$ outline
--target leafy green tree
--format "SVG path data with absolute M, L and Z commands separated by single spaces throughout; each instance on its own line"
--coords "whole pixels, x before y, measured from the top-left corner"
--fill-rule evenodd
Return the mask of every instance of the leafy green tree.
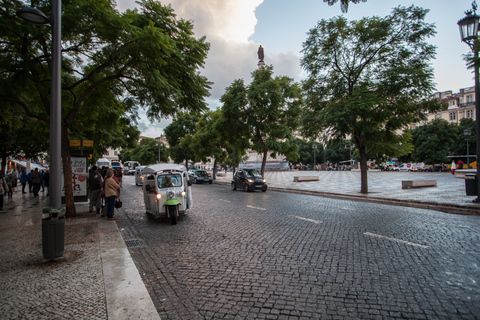
M 21 110 L 16 108 L 7 102 L 4 104 L 0 113 L 0 135 L 3 139 L 0 139 L 0 157 L 2 164 L 1 173 L 6 173 L 7 159 L 10 157 L 25 157 L 29 159 L 34 159 L 39 158 L 41 152 L 47 149 L 48 133 L 46 126 L 40 121 L 26 117 Z M 35 132 L 34 136 L 31 132 Z
M 244 131 L 248 133 L 248 137 L 251 141 L 252 149 L 263 155 L 261 170 L 263 176 L 268 152 L 272 152 L 271 156 L 275 157 L 278 154 L 282 154 L 293 160 L 298 157 L 296 144 L 289 143 L 298 124 L 299 107 L 301 103 L 300 92 L 300 87 L 287 77 L 273 77 L 273 66 L 266 66 L 252 72 L 252 83 L 246 88 L 241 80 L 237 80 L 229 87 L 221 98 L 226 119 L 236 121 L 245 126 Z
M 338 143 L 329 145 L 325 150 L 325 152 L 326 160 L 331 163 L 338 163 L 342 161 L 352 160 L 351 159 L 351 157 L 354 157 L 355 148 L 350 141 L 343 141 Z
M 455 142 L 452 147 L 451 152 L 454 155 L 467 155 L 467 142 L 464 133 L 466 129 L 470 130 L 471 135 L 468 138 L 469 150 L 469 154 L 473 156 L 469 159 L 475 159 L 476 151 L 476 127 L 475 120 L 468 118 L 462 118 L 458 126 L 458 132 L 455 138 Z
M 305 165 L 313 165 L 314 155 L 313 144 L 318 145 L 315 154 L 315 162 L 317 165 L 323 163 L 325 160 L 325 151 L 323 145 L 317 142 L 313 141 L 307 141 L 303 139 L 297 138 L 291 142 L 297 145 L 298 149 L 298 159 L 291 161 L 287 157 L 287 161 L 291 162 L 294 165 L 302 164 Z
M 133 148 L 125 149 L 120 153 L 119 157 L 122 162 L 129 161 L 137 161 L 144 165 L 148 165 L 158 163 L 158 152 L 160 148 L 160 162 L 168 162 L 169 156 L 169 151 L 165 144 L 161 144 L 160 146 L 156 146 L 157 142 L 155 139 L 144 138 Z
M 114 2 L 107 0 L 72 0 L 62 2 L 62 153 L 65 178 L 65 188 L 67 216 L 75 215 L 71 177 L 71 162 L 68 140 L 73 136 L 85 136 L 84 127 L 99 133 L 96 137 L 102 147 L 129 144 L 120 134 L 126 135 L 124 130 L 112 130 L 129 113 L 134 119 L 139 107 L 144 107 L 150 120 L 175 115 L 180 109 L 198 111 L 206 108 L 204 99 L 208 94 L 209 82 L 197 71 L 203 66 L 209 47 L 204 38 L 195 39 L 192 22 L 176 18 L 172 8 L 153 0 L 142 0 L 138 2 L 140 8 L 120 13 L 116 10 Z M 0 28 L 2 32 L 2 45 L 0 49 L 0 96 L 3 101 L 9 101 L 25 111 L 25 115 L 49 123 L 49 90 L 50 86 L 51 28 L 27 23 L 16 17 L 15 12 L 25 5 L 32 5 L 31 1 L 3 1 L 4 6 L 0 11 Z M 34 1 L 35 6 L 44 12 L 50 12 L 50 1 Z
M 449 162 L 448 156 L 454 145 L 459 131 L 459 126 L 442 119 L 436 119 L 426 124 L 418 127 L 412 130 L 412 133 L 414 149 L 412 156 L 415 162 L 423 162 L 434 165 L 436 163 L 444 163 Z
M 400 156 L 412 151 L 409 137 L 399 132 L 408 124 L 426 119 L 424 110 L 437 111 L 441 106 L 434 100 L 427 100 L 434 88 L 433 73 L 430 62 L 435 53 L 435 48 L 426 42 L 427 38 L 434 35 L 434 26 L 423 21 L 428 10 L 412 6 L 408 8 L 400 7 L 393 9 L 392 14 L 384 18 L 374 17 L 349 22 L 343 16 L 319 21 L 316 27 L 311 29 L 303 46 L 304 57 L 301 62 L 302 66 L 309 74 L 303 85 L 307 96 L 303 116 L 303 135 L 307 137 L 317 137 L 323 134 L 323 140 L 337 142 L 349 139 L 353 140 L 360 154 L 361 176 L 361 193 L 368 193 L 367 168 L 367 151 L 371 154 L 384 154 L 388 156 Z
M 172 123 L 167 126 L 164 131 L 167 141 L 170 146 L 170 156 L 175 163 L 181 163 L 185 161 L 185 164 L 188 170 L 188 160 L 195 160 L 195 152 L 193 149 L 191 140 L 196 131 L 196 123 L 200 120 L 200 116 L 194 113 L 180 113 L 173 119 Z
M 189 140 L 191 150 L 193 150 L 195 154 L 195 160 L 206 162 L 213 158 L 213 167 L 217 168 L 217 162 L 224 163 L 228 158 L 228 153 L 227 149 L 229 146 L 226 140 L 221 136 L 223 136 L 222 132 L 219 132 L 219 123 L 222 115 L 220 110 L 208 111 L 204 113 L 196 125 L 196 131 L 191 140 Z M 213 170 L 213 179 L 216 179 L 216 170 Z

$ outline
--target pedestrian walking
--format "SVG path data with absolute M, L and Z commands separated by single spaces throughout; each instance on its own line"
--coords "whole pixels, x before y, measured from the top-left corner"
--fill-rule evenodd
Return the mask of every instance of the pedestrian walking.
M 46 191 L 44 190 L 45 186 L 44 180 L 45 170 L 42 170 L 41 175 L 42 178 L 41 183 L 42 192 Z
M 96 214 L 100 214 L 101 200 L 102 184 L 103 180 L 101 174 L 97 171 L 97 166 L 94 165 L 91 169 L 89 173 L 89 181 L 88 179 L 89 187 L 89 193 L 90 201 L 89 206 L 90 212 L 93 212 L 93 206 L 95 206 L 96 210 Z
M 13 188 L 17 187 L 18 177 L 19 179 L 19 174 L 18 170 L 16 170 L 14 169 L 12 174 L 13 174 L 14 181 L 13 182 Z M 14 192 L 14 189 L 13 190 Z
M 20 182 L 22 185 L 22 194 L 27 192 L 25 190 L 26 184 L 27 184 L 29 180 L 28 176 L 25 171 L 25 169 L 22 169 L 21 175 L 20 178 Z
M 14 186 L 13 188 L 14 183 L 14 179 L 12 174 L 9 174 L 5 180 L 6 181 L 7 189 L 4 190 L 8 193 L 8 198 L 12 198 L 13 196 Z
M 456 165 L 454 160 L 453 159 L 451 166 L 452 175 L 455 175 Z
M 3 210 L 4 194 L 7 190 L 8 187 L 6 182 L 4 178 L 2 173 L 0 173 L 0 210 Z
M 33 185 L 31 178 L 31 176 L 34 170 L 31 170 L 27 175 L 28 179 L 29 193 L 33 192 L 32 191 Z
M 35 197 L 37 197 L 40 190 L 41 185 L 42 181 L 42 176 L 37 167 L 31 174 L 31 180 L 33 187 L 34 198 Z
M 115 175 L 117 178 L 118 179 L 120 188 L 122 187 L 123 181 L 123 177 L 122 170 L 120 169 L 115 169 Z
M 49 170 L 47 170 L 44 175 L 43 177 L 44 183 L 45 188 L 46 186 L 47 192 L 47 196 L 49 196 Z
M 119 196 L 120 188 L 120 187 L 116 180 L 115 182 L 113 170 L 108 170 L 106 176 L 104 183 L 105 185 L 105 198 L 107 201 L 107 219 L 110 220 L 115 220 L 114 216 L 115 202 L 117 197 Z

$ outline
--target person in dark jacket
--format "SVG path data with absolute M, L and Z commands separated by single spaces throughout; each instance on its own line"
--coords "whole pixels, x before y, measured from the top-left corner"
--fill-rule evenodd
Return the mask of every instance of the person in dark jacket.
M 22 185 L 22 194 L 27 192 L 25 190 L 26 185 L 29 181 L 29 178 L 25 171 L 25 169 L 22 169 L 21 175 L 20 177 L 20 181 Z
M 31 180 L 33 187 L 34 198 L 35 197 L 37 197 L 41 187 L 42 179 L 42 175 L 39 171 L 38 168 L 35 168 L 31 175 Z
M 97 207 L 96 208 L 96 214 L 100 214 L 101 201 L 102 181 L 103 183 L 101 174 L 97 171 L 97 166 L 93 166 L 89 172 L 89 181 L 88 179 L 89 187 L 89 195 L 90 201 L 89 206 L 90 212 L 93 212 L 93 206 Z

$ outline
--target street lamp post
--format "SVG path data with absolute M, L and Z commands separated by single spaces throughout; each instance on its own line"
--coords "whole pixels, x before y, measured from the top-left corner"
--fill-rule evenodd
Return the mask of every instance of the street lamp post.
M 473 58 L 474 66 L 475 88 L 475 101 L 476 111 L 475 115 L 476 129 L 476 141 L 477 155 L 476 153 L 477 164 L 480 159 L 480 87 L 479 82 L 478 57 L 478 35 L 479 21 L 480 17 L 475 12 L 477 8 L 476 1 L 473 1 L 472 5 L 472 9 L 465 12 L 466 16 L 462 19 L 458 21 L 459 28 L 460 30 L 461 40 L 469 45 L 474 54 L 474 60 Z M 480 165 L 477 165 L 477 184 L 476 188 L 477 192 L 477 197 L 473 202 L 480 202 Z
M 160 156 L 161 154 L 160 151 L 161 153 L 160 149 L 163 144 L 164 143 L 156 142 L 156 146 L 158 147 L 158 163 L 161 163 L 161 158 Z
M 464 132 L 465 139 L 467 144 L 467 166 L 468 170 L 470 167 L 469 162 L 470 164 L 469 159 L 469 140 L 468 142 L 470 135 L 471 137 L 471 130 L 469 129 L 465 129 Z
M 316 170 L 316 155 L 317 145 L 315 144 L 314 143 L 312 147 L 314 152 L 313 166 L 313 170 Z
M 49 208 L 43 211 L 48 211 L 49 219 L 54 222 L 58 220 L 59 227 L 52 227 L 62 229 L 61 225 L 63 222 L 63 230 L 55 231 L 53 236 L 59 239 L 43 239 L 43 254 L 45 259 L 52 259 L 63 256 L 64 248 L 64 239 L 62 239 L 62 232 L 64 237 L 64 218 L 62 217 L 61 194 L 61 88 L 61 0 L 52 0 L 52 12 L 49 19 L 43 12 L 35 8 L 27 7 L 18 10 L 17 15 L 21 18 L 29 22 L 37 24 L 50 24 L 52 28 L 52 58 L 51 81 L 50 116 L 50 160 Z M 42 222 L 42 238 L 44 234 Z

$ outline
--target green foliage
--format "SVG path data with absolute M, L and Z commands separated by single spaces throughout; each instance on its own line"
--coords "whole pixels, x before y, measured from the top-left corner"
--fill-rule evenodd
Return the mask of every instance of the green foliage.
M 164 144 L 157 146 L 157 141 L 154 139 L 147 139 L 142 139 L 140 143 L 133 148 L 128 149 L 124 149 L 119 156 L 122 162 L 129 161 L 137 161 L 144 165 L 148 165 L 158 163 L 158 154 L 160 148 L 160 156 L 161 162 L 168 162 L 169 156 L 169 151 Z
M 170 146 L 170 156 L 175 163 L 180 163 L 184 162 L 188 165 L 188 160 L 195 160 L 195 152 L 191 140 L 196 131 L 196 123 L 200 120 L 200 116 L 194 113 L 180 113 L 173 119 L 172 123 L 167 126 L 164 131 L 167 140 Z
M 468 138 L 468 144 L 469 154 L 475 157 L 476 153 L 476 124 L 474 119 L 468 118 L 462 118 L 458 126 L 458 132 L 456 137 L 450 153 L 453 155 L 467 155 L 467 142 L 464 133 L 465 130 L 468 129 L 470 130 L 471 134 Z
M 412 130 L 412 134 L 414 147 L 414 152 L 412 153 L 412 157 L 415 162 L 424 162 L 430 164 L 450 162 L 446 156 L 451 155 L 450 152 L 456 142 L 457 136 L 459 133 L 459 126 L 442 119 L 436 119 L 426 124 L 418 127 Z
M 317 145 L 317 148 L 315 154 L 316 159 L 315 162 L 317 165 L 325 162 L 325 151 L 323 146 L 317 142 L 313 141 L 307 141 L 303 139 L 295 138 L 292 143 L 297 145 L 298 149 L 298 158 L 292 161 L 287 157 L 287 161 L 291 162 L 294 165 L 300 164 L 307 165 L 313 165 L 314 154 L 313 145 Z
M 346 161 L 351 160 L 351 154 L 353 158 L 354 156 L 355 148 L 352 143 L 353 142 L 348 141 L 345 141 L 327 146 L 325 153 L 326 160 L 330 163 L 338 163 L 342 161 Z M 352 150 L 350 149 L 352 146 Z
M 434 88 L 432 68 L 429 64 L 435 53 L 435 48 L 425 40 L 435 34 L 434 26 L 423 21 L 428 10 L 413 6 L 408 8 L 400 7 L 394 9 L 391 15 L 384 18 L 374 17 L 349 22 L 343 16 L 319 21 L 316 27 L 311 29 L 303 46 L 304 57 L 301 62 L 302 66 L 309 74 L 303 84 L 307 97 L 302 118 L 302 134 L 308 137 L 318 137 L 321 133 L 324 141 L 338 142 L 352 138 L 357 147 L 360 155 L 362 182 L 361 192 L 368 193 L 366 164 L 368 152 L 372 154 L 383 154 L 387 156 L 400 156 L 411 152 L 411 146 L 408 135 L 399 133 L 407 124 L 419 122 L 426 119 L 423 111 L 437 111 L 443 106 L 435 100 L 429 99 Z
M 203 66 L 209 46 L 203 38 L 196 40 L 191 22 L 176 18 L 172 8 L 151 0 L 139 1 L 139 9 L 119 13 L 110 0 L 71 0 L 62 3 L 62 103 L 63 125 L 68 127 L 70 134 L 69 139 L 87 138 L 93 140 L 99 154 L 108 147 L 131 146 L 137 134 L 134 130 L 138 107 L 145 107 L 149 118 L 154 119 L 173 115 L 181 109 L 198 111 L 206 108 L 204 99 L 208 94 L 209 82 L 197 72 Z M 24 1 L 5 2 L 6 8 L 1 11 L 2 49 L 0 57 L 0 66 L 2 74 L 0 81 L 0 95 L 4 101 L 10 101 L 24 110 L 26 116 L 49 122 L 49 111 L 51 28 L 27 23 L 15 16 L 16 10 L 31 3 Z M 47 13 L 51 11 L 49 1 L 35 2 L 35 7 Z
M 232 124 L 232 128 L 238 128 L 242 138 L 250 140 L 252 149 L 263 155 L 261 174 L 264 174 L 267 154 L 270 150 L 274 157 L 278 154 L 286 155 L 289 159 L 294 160 L 298 157 L 296 144 L 290 143 L 294 131 L 298 126 L 299 107 L 301 103 L 300 87 L 287 77 L 273 77 L 273 66 L 266 66 L 252 72 L 252 82 L 247 88 L 241 80 L 236 80 L 227 88 L 225 94 L 220 98 L 223 103 L 222 111 L 225 120 Z

